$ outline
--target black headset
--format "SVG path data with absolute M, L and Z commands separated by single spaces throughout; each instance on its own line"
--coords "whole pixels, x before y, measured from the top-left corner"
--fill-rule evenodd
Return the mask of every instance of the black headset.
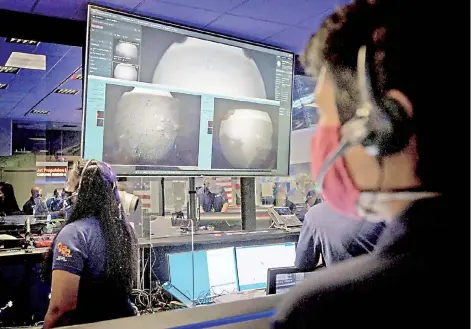
M 400 152 L 408 145 L 413 132 L 412 120 L 402 105 L 392 98 L 386 97 L 377 102 L 374 96 L 367 63 L 367 53 L 366 46 L 361 46 L 358 52 L 357 65 L 357 72 L 358 86 L 360 97 L 360 104 L 357 108 L 353 117 L 343 124 L 341 128 L 341 141 L 337 149 L 332 152 L 325 161 L 317 178 L 317 190 L 322 192 L 322 187 L 323 181 L 328 170 L 335 162 L 350 147 L 356 145 L 363 145 L 369 154 L 380 159 Z
M 346 122 L 342 128 L 343 138 L 352 145 L 358 144 L 362 144 L 372 156 L 376 156 L 380 158 L 401 152 L 409 143 L 413 133 L 412 120 L 402 105 L 394 99 L 386 97 L 376 102 L 374 95 L 367 63 L 367 54 L 366 45 L 359 48 L 357 63 L 357 71 L 358 87 L 360 95 L 360 105 L 357 109 L 353 118 Z M 359 129 L 359 131 L 354 131 L 349 126 Z

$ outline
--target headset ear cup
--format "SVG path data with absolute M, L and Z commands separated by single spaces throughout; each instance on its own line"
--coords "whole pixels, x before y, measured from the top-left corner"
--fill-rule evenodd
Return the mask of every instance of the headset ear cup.
M 374 141 L 371 142 L 376 145 L 377 155 L 381 157 L 392 155 L 400 152 L 408 146 L 413 133 L 412 124 L 412 120 L 402 105 L 394 99 L 390 98 L 384 98 L 379 105 L 379 117 L 376 124 L 373 123 L 371 128 Z

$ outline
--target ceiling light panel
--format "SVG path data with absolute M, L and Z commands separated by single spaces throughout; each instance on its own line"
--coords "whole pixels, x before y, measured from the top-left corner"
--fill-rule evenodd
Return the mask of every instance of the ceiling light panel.
M 39 45 L 39 42 L 37 41 L 24 39 L 16 38 L 6 38 L 5 42 L 6 41 L 8 43 L 22 44 L 27 45 L 31 45 L 35 46 Z
M 55 93 L 62 94 L 75 95 L 79 92 L 78 90 L 70 89 L 59 89 L 55 90 Z
M 46 70 L 46 56 L 42 55 L 26 53 L 18 52 L 12 52 L 5 66 L 8 66 L 20 68 L 38 70 Z
M 50 111 L 44 110 L 40 110 L 34 109 L 29 113 L 34 114 L 46 115 L 50 113 Z
M 15 75 L 19 73 L 20 69 L 16 67 L 0 66 L 0 73 L 2 73 L 15 74 Z

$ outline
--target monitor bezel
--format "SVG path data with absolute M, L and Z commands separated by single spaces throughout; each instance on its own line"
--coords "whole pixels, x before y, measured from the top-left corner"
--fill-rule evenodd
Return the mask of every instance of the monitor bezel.
M 82 103 L 81 150 L 80 155 L 84 159 L 85 149 L 86 119 L 87 111 L 87 98 L 89 45 L 90 37 L 91 13 L 92 9 L 96 9 L 137 19 L 145 20 L 151 22 L 202 34 L 202 36 L 207 35 L 241 43 L 291 54 L 292 62 L 292 75 L 291 79 L 292 83 L 291 93 L 290 116 L 288 143 L 288 151 L 287 168 L 286 172 L 280 172 L 277 168 L 275 171 L 255 169 L 251 170 L 228 169 L 186 170 L 176 172 L 169 168 L 169 171 L 160 171 L 156 170 L 150 174 L 134 173 L 118 174 L 118 176 L 127 177 L 147 177 L 164 176 L 169 177 L 173 176 L 180 177 L 199 177 L 206 176 L 229 177 L 262 177 L 266 176 L 275 177 L 285 177 L 290 175 L 291 138 L 292 132 L 292 106 L 296 58 L 294 52 L 270 45 L 259 42 L 251 41 L 221 33 L 218 33 L 189 26 L 184 24 L 172 22 L 143 15 L 126 12 L 125 10 L 111 8 L 106 6 L 89 3 L 87 7 L 86 36 L 85 48 L 83 51 L 84 58 Z M 112 168 L 122 167 L 122 165 L 111 165 Z
M 318 266 L 314 268 L 309 270 L 301 269 L 295 266 L 290 267 L 269 268 L 267 271 L 267 282 L 266 295 L 275 295 L 276 293 L 276 276 L 279 274 L 305 273 L 309 273 L 313 272 L 324 266 Z

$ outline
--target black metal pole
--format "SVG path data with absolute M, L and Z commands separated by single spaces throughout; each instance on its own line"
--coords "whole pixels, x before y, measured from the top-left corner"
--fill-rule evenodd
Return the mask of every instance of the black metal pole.
M 242 229 L 245 230 L 251 231 L 256 229 L 256 216 L 255 193 L 255 177 L 240 177 L 241 193 L 241 209 L 242 225 Z

